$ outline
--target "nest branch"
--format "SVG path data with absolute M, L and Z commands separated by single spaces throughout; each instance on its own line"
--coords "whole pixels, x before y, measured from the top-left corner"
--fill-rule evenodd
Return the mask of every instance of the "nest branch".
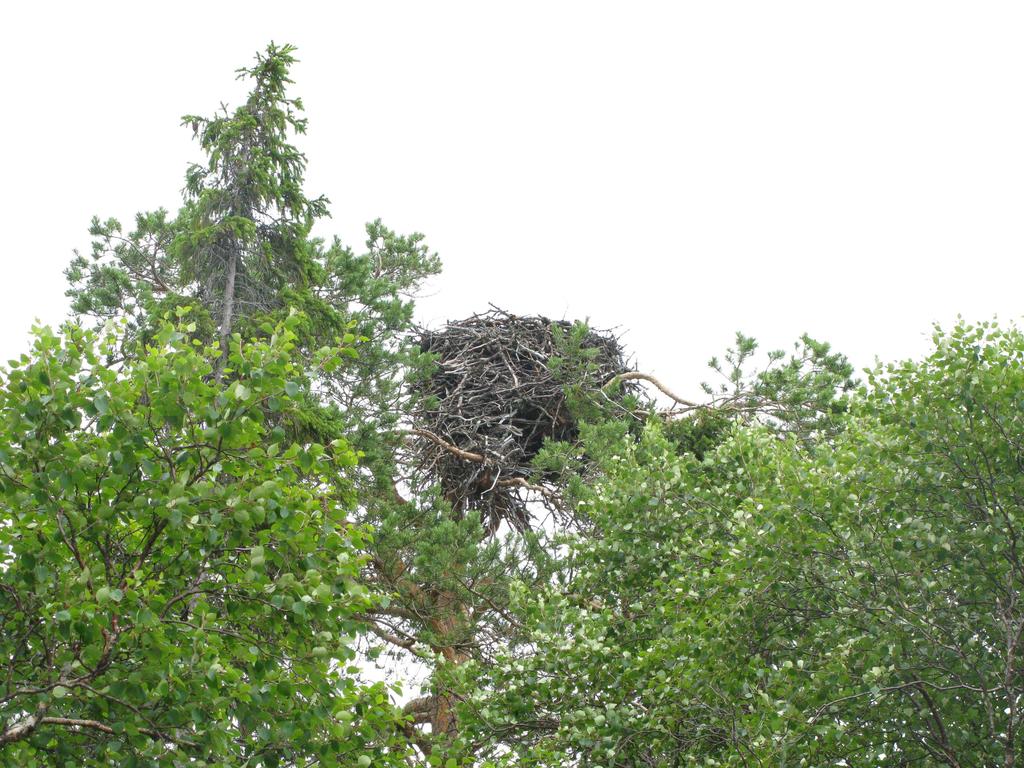
M 680 397 L 654 376 L 636 371 L 627 371 L 614 376 L 602 386 L 602 392 L 613 388 L 620 383 L 628 381 L 645 381 L 651 384 L 668 397 L 688 410 L 692 410 L 709 407 L 707 404 L 702 404 Z
M 457 457 L 464 460 L 480 463 L 487 463 L 486 457 L 480 454 L 463 450 L 456 446 L 444 440 L 435 434 L 427 430 L 413 428 L 415 429 L 399 430 L 400 433 L 427 439 L 448 451 Z

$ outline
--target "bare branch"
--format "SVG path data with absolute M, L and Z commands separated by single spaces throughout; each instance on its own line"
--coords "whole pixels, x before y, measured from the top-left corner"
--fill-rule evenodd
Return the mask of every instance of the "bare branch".
M 604 391 L 612 388 L 618 384 L 625 381 L 645 381 L 651 384 L 672 400 L 688 409 L 698 409 L 710 406 L 685 399 L 676 394 L 655 377 L 650 375 L 635 371 L 628 371 L 616 375 L 606 382 L 601 389 Z

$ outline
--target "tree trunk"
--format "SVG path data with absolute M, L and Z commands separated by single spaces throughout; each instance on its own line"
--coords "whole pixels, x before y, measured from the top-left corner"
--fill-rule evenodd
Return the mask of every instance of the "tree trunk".
M 238 249 L 232 244 L 229 254 L 225 279 L 221 318 L 219 332 L 221 354 L 216 373 L 216 379 L 220 381 L 227 363 L 229 352 L 229 342 L 232 330 L 238 254 Z
M 450 643 L 458 643 L 460 633 L 460 618 L 464 618 L 465 607 L 456 603 L 456 596 L 449 594 L 442 594 L 437 597 L 435 605 L 440 609 L 441 616 L 430 621 L 431 629 L 440 638 L 448 638 Z M 441 737 L 450 742 L 458 736 L 458 725 L 454 710 L 454 697 L 446 691 L 436 690 L 431 722 L 431 730 L 435 737 Z M 452 644 L 436 648 L 449 664 L 460 665 L 469 660 L 469 654 L 456 645 Z

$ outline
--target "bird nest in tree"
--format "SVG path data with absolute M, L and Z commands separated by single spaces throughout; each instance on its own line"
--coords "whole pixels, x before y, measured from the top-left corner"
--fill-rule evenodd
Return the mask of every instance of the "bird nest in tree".
M 485 525 L 494 531 L 502 520 L 519 529 L 529 525 L 529 501 L 538 500 L 553 506 L 552 477 L 536 473 L 530 465 L 547 440 L 572 441 L 578 436 L 578 425 L 566 402 L 566 389 L 598 391 L 606 381 L 627 370 L 627 361 L 616 336 L 541 317 L 522 317 L 495 310 L 446 325 L 442 330 L 421 332 L 420 349 L 434 356 L 436 366 L 431 375 L 416 386 L 422 402 L 414 418 L 412 453 L 417 476 L 423 481 L 437 483 L 455 512 L 478 511 Z M 577 351 L 567 356 L 566 347 Z

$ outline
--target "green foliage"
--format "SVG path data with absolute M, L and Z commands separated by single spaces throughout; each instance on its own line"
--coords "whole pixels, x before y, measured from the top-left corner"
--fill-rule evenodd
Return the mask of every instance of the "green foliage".
M 1018 599 L 1024 574 L 1017 550 L 1024 483 L 1021 460 L 1024 450 L 1024 334 L 984 324 L 936 334 L 936 350 L 927 360 L 874 371 L 831 437 L 808 444 L 801 436 L 738 423 L 701 459 L 678 448 L 653 421 L 638 441 L 603 427 L 584 434 L 588 454 L 598 459 L 601 475 L 578 502 L 595 526 L 594 535 L 571 540 L 565 579 L 543 592 L 522 592 L 518 612 L 529 629 L 527 643 L 506 653 L 493 668 L 471 670 L 464 721 L 499 764 L 561 766 L 568 762 L 592 766 L 801 764 L 810 765 L 1009 765 L 1019 753 L 1023 613 Z
M 264 324 L 276 325 L 297 308 L 305 318 L 299 333 L 304 353 L 358 339 L 371 343 L 360 349 L 359 375 L 352 371 L 330 392 L 347 411 L 374 401 L 377 416 L 396 395 L 392 382 L 409 356 L 401 337 L 411 322 L 412 303 L 408 298 L 422 280 L 440 270 L 439 260 L 427 251 L 421 235 L 399 236 L 377 220 L 367 226 L 367 252 L 358 255 L 335 239 L 329 246 L 309 235 L 315 222 L 328 215 L 326 197 L 307 198 L 303 186 L 306 158 L 290 141 L 307 130 L 300 100 L 287 97 L 294 47 L 270 45 L 253 67 L 238 71 L 253 87 L 244 105 L 209 118 L 189 114 L 182 120 L 192 127 L 206 160 L 187 169 L 184 204 L 175 217 L 162 210 L 137 215 L 134 229 L 127 233 L 116 219 L 94 220 L 90 232 L 95 237 L 90 255 L 77 254 L 67 270 L 74 312 L 100 319 L 123 318 L 128 321 L 125 343 L 150 339 L 163 314 L 182 304 L 195 307 L 196 337 L 206 341 L 220 338 L 223 351 L 233 331 L 246 338 L 264 335 Z
M 210 221 L 220 218 L 220 213 L 272 209 L 282 213 L 288 223 L 307 223 L 326 214 L 326 199 L 309 200 L 302 187 L 306 158 L 289 143 L 289 134 L 305 134 L 307 121 L 300 116 L 303 109 L 301 101 L 287 97 L 287 86 L 292 83 L 288 76 L 289 67 L 295 62 L 293 45 L 276 46 L 271 42 L 265 54 L 258 54 L 256 67 L 239 69 L 238 78 L 253 80 L 253 87 L 244 106 L 213 118 L 189 115 L 182 118 L 183 124 L 191 124 L 208 159 L 205 165 L 192 165 L 187 175 L 187 191 Z M 238 235 L 248 228 L 247 219 L 235 222 Z M 274 235 L 280 235 L 280 221 L 274 224 Z
M 621 390 L 621 397 L 611 398 L 606 396 L 600 388 L 607 383 L 600 375 L 602 368 L 599 362 L 603 356 L 618 357 L 621 353 L 617 339 L 592 332 L 587 323 L 576 321 L 567 329 L 558 324 L 552 324 L 551 329 L 557 354 L 551 358 L 548 364 L 555 377 L 562 383 L 566 398 L 566 405 L 576 420 L 583 422 L 595 422 L 615 416 L 623 417 L 634 413 L 647 405 L 641 401 L 636 390 L 630 387 Z M 603 348 L 594 345 L 599 343 Z
M 130 331 L 146 334 L 147 320 L 159 318 L 160 310 L 186 303 L 202 306 L 210 315 L 225 346 L 237 315 L 249 316 L 281 306 L 281 293 L 287 286 L 305 287 L 309 260 L 305 241 L 315 220 L 326 215 L 326 198 L 307 199 L 301 187 L 306 158 L 289 142 L 289 134 L 305 132 L 301 101 L 286 97 L 287 69 L 293 62 L 293 47 L 271 45 L 253 68 L 240 70 L 239 77 L 252 80 L 254 86 L 244 106 L 211 118 L 185 116 L 184 122 L 191 125 L 207 158 L 205 165 L 192 165 L 186 175 L 185 205 L 173 220 L 163 211 L 137 215 L 135 229 L 125 235 L 117 220 L 94 221 L 90 232 L 95 238 L 90 259 L 77 255 L 68 270 L 74 311 L 106 317 L 126 315 L 134 319 Z
M 737 333 L 735 343 L 724 355 L 725 365 L 717 357 L 709 360 L 709 366 L 723 380 L 716 385 L 705 383 L 701 386 L 713 399 L 714 406 L 735 414 L 747 421 L 757 421 L 767 424 L 777 431 L 794 433 L 806 440 L 832 433 L 846 408 L 846 397 L 855 387 L 852 367 L 843 355 L 832 352 L 829 344 L 818 341 L 805 334 L 794 346 L 794 352 L 787 358 L 785 350 L 773 350 L 767 353 L 767 364 L 759 370 L 751 370 L 759 345 L 754 338 Z
M 736 417 L 727 410 L 709 409 L 701 409 L 689 417 L 668 422 L 664 428 L 666 436 L 677 444 L 679 451 L 691 453 L 699 460 L 703 460 L 706 455 L 714 450 L 726 440 L 736 421 Z
M 290 443 L 271 417 L 300 409 L 299 391 L 310 372 L 295 356 L 295 318 L 276 329 L 268 341 L 231 345 L 232 381 L 219 383 L 211 376 L 220 350 L 189 340 L 192 324 L 163 322 L 151 345 L 116 370 L 103 364 L 120 340 L 69 324 L 60 335 L 40 328 L 32 353 L 12 362 L 0 390 L 0 637 L 6 675 L 0 705 L 5 765 L 290 765 L 316 754 L 324 765 L 352 765 L 363 751 L 379 749 L 393 727 L 383 687 L 361 687 L 345 669 L 354 657 L 355 615 L 374 604 L 359 580 L 360 552 L 370 534 L 345 520 L 354 500 L 347 482 L 357 457 L 343 439 L 328 445 Z
M 352 358 L 346 365 L 318 374 L 314 396 L 283 425 L 293 437 L 327 443 L 342 435 L 359 450 L 373 477 L 360 476 L 365 488 L 390 495 L 396 440 L 388 434 L 404 410 L 402 381 L 425 364 L 407 338 L 412 319 L 411 295 L 425 278 L 439 271 L 440 263 L 425 247 L 422 234 L 398 235 L 377 220 L 367 225 L 366 251 L 358 254 L 336 239 L 329 244 L 309 236 L 313 223 L 327 214 L 325 198 L 308 199 L 302 189 L 305 158 L 291 143 L 291 135 L 305 132 L 301 100 L 287 98 L 288 68 L 294 61 L 292 46 L 270 46 L 253 68 L 240 70 L 240 77 L 254 83 L 245 105 L 212 118 L 186 116 L 206 155 L 206 163 L 191 166 L 187 174 L 185 204 L 174 218 L 165 211 L 138 214 L 135 228 L 126 234 L 117 220 L 94 221 L 90 231 L 95 239 L 90 257 L 77 254 L 67 271 L 74 312 L 105 322 L 114 318 L 126 321 L 123 349 L 110 352 L 116 360 L 128 355 L 136 341 L 150 342 L 163 314 L 183 304 L 193 307 L 194 337 L 204 342 L 220 339 L 222 352 L 235 332 L 244 338 L 261 337 L 298 309 L 297 352 L 310 361 L 324 349 L 346 346 Z
M 589 766 L 688 765 L 1011 765 L 1020 752 L 1024 564 L 1018 555 L 1024 485 L 1024 335 L 988 324 L 938 331 L 930 358 L 873 371 L 858 392 L 848 360 L 808 336 L 756 369 L 758 343 L 743 334 L 713 368 L 724 382 L 704 388 L 711 402 L 656 413 L 626 379 L 600 382 L 587 326 L 554 327 L 559 353 L 552 361 L 580 429 L 579 442 L 547 443 L 536 457 L 532 493 L 558 487 L 560 520 L 531 531 L 490 530 L 435 488 L 408 499 L 399 428 L 414 396 L 404 384 L 427 371 L 431 361 L 410 342 L 413 291 L 440 266 L 419 235 L 401 236 L 377 221 L 368 225 L 365 251 L 310 237 L 328 202 L 304 192 L 305 158 L 290 139 L 306 130 L 301 101 L 287 96 L 293 48 L 272 45 L 239 75 L 253 84 L 245 104 L 210 117 L 186 116 L 206 159 L 188 170 L 181 210 L 138 214 L 130 231 L 113 219 L 92 221 L 92 254 L 75 257 L 68 270 L 74 312 L 97 319 L 96 328 L 40 329 L 32 353 L 12 362 L 0 385 L 0 639 L 5 676 L 0 695 L 0 759 L 14 765 L 398 765 L 417 751 L 427 765 Z M 426 694 L 397 713 L 389 702 L 397 687 L 359 683 L 355 644 L 362 633 L 427 668 Z
M 23 485 L 40 506 L 31 518 L 9 499 L 3 512 L 4 578 L 22 579 L 1 595 L 13 676 L 2 703 L 8 753 L 27 764 L 114 764 L 296 765 L 315 757 L 324 765 L 390 764 L 409 748 L 393 741 L 397 725 L 389 687 L 358 684 L 354 648 L 369 611 L 381 605 L 365 583 L 366 552 L 374 546 L 365 522 L 379 495 L 391 496 L 395 443 L 389 429 L 401 415 L 402 377 L 421 363 L 406 341 L 417 284 L 440 267 L 418 235 L 400 236 L 373 221 L 364 254 L 310 237 L 312 225 L 327 215 L 326 198 L 307 198 L 302 185 L 306 159 L 291 141 L 306 130 L 301 101 L 287 95 L 294 48 L 271 45 L 238 75 L 253 85 L 244 105 L 208 118 L 186 115 L 206 159 L 188 169 L 181 210 L 139 214 L 128 232 L 115 219 L 92 221 L 93 252 L 76 256 L 67 270 L 74 313 L 97 320 L 94 332 L 71 326 L 59 337 L 44 331 L 36 351 L 12 372 L 9 386 L 27 386 L 26 367 L 67 365 L 61 397 L 25 389 L 21 415 L 8 425 L 11 445 L 33 448 L 4 454 L 12 495 Z M 33 443 L 36 417 L 59 406 L 68 421 L 50 442 Z M 45 596 L 31 576 L 44 577 L 54 581 Z M 176 313 L 184 319 L 171 329 L 165 318 Z

